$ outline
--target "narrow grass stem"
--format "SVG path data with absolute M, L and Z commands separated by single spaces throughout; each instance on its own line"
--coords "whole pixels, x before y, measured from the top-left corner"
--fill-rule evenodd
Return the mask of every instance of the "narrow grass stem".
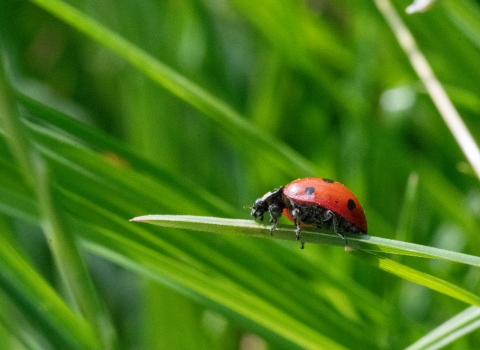
M 432 100 L 466 157 L 480 180 L 480 151 L 476 143 L 444 89 L 442 85 L 436 77 L 426 58 L 420 50 L 412 34 L 402 20 L 389 0 L 376 0 L 376 5 L 388 23 L 402 48 L 408 57 L 412 66 L 424 85 Z

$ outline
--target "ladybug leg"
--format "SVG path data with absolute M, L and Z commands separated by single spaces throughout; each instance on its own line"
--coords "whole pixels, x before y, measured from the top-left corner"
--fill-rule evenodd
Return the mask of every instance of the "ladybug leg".
M 341 237 L 345 240 L 345 245 L 348 245 L 347 239 L 346 238 L 341 227 L 342 222 L 341 221 L 337 216 L 332 213 L 332 218 L 333 226 L 335 233 Z
M 297 240 L 301 239 L 300 238 L 301 231 L 300 222 L 301 222 L 300 211 L 298 208 L 295 208 L 291 210 L 292 217 L 294 218 L 294 222 L 296 227 L 296 232 L 295 230 Z M 302 247 L 303 249 L 303 244 Z
M 276 227 L 278 220 L 278 219 L 274 221 L 271 220 L 272 223 L 273 221 L 272 227 L 271 225 L 270 233 L 272 237 L 273 235 L 273 233 Z
M 282 214 L 282 209 L 277 206 L 276 204 L 271 204 L 268 209 L 270 214 L 270 223 L 272 223 L 272 226 L 270 230 L 271 235 L 273 236 L 273 233 L 276 227 L 278 221 Z
M 300 222 L 301 220 L 297 217 L 295 220 L 296 227 L 297 227 L 295 232 L 296 234 L 296 239 L 299 240 L 300 240 L 300 232 L 301 234 Z M 304 249 L 305 244 L 302 240 L 300 249 Z
M 294 219 L 294 221 L 296 228 L 296 232 L 295 230 L 296 235 L 296 239 L 299 240 L 300 239 L 301 229 L 300 225 L 301 219 L 301 213 L 299 209 L 298 208 L 294 208 L 291 210 L 291 214 Z M 306 242 L 301 242 L 301 249 L 304 249 L 305 243 Z
M 332 223 L 334 217 L 334 213 L 333 212 L 329 210 L 325 210 L 321 215 L 320 217 L 321 223 L 321 228 L 331 229 Z M 318 227 L 318 222 L 317 225 Z

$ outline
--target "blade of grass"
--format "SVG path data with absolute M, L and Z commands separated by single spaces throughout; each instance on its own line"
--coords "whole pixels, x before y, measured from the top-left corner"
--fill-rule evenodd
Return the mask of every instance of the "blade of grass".
M 110 319 L 106 311 L 97 294 L 94 286 L 87 269 L 79 252 L 74 236 L 69 233 L 65 228 L 58 210 L 49 169 L 46 163 L 42 158 L 38 157 L 35 166 L 35 174 L 37 181 L 37 188 L 38 200 L 43 224 L 42 224 L 50 249 L 55 257 L 57 266 L 74 305 L 79 308 L 80 313 L 93 325 L 96 325 L 97 335 L 102 340 L 103 348 L 112 349 L 116 347 L 116 335 Z
M 380 256 L 376 254 L 358 249 L 347 249 L 347 251 L 356 257 L 361 259 L 383 270 L 391 273 L 405 279 L 444 294 L 469 304 L 480 306 L 480 297 L 461 288 L 446 281 L 411 268 L 394 261 L 385 257 Z
M 417 207 L 416 201 L 418 193 L 418 173 L 411 173 L 408 179 L 405 194 L 404 202 L 402 206 L 399 216 L 399 222 L 397 226 L 397 230 L 395 235 L 396 239 L 401 241 L 405 241 L 410 239 L 412 235 L 412 229 Z
M 16 160 L 20 168 L 21 174 L 28 185 L 33 188 L 35 181 L 33 176 L 34 172 L 30 158 L 31 157 L 29 143 L 26 133 L 22 132 L 22 126 L 19 118 L 11 117 L 16 115 L 17 111 L 14 109 L 16 108 L 14 94 L 8 83 L 6 68 L 8 61 L 3 52 L 3 47 L 0 45 L 0 122 L 7 140 L 7 144 L 12 154 Z
M 405 349 L 409 350 L 432 349 L 438 349 L 443 348 L 457 339 L 479 328 L 480 326 L 480 308 L 477 306 L 472 306 L 453 317 L 422 337 L 417 341 Z
M 480 151 L 474 139 L 467 128 L 441 84 L 436 77 L 427 60 L 418 47 L 412 34 L 402 20 L 389 0 L 375 0 L 375 3 L 394 33 L 400 45 L 408 57 L 412 66 L 423 83 L 432 100 L 461 149 L 474 170 L 480 180 Z
M 278 225 L 276 230 L 273 236 L 270 235 L 270 225 L 260 224 L 252 220 L 229 219 L 210 217 L 175 215 L 146 215 L 131 219 L 130 221 L 143 222 L 160 226 L 216 233 L 229 234 L 236 234 L 271 239 L 292 240 L 296 240 L 294 226 Z M 421 245 L 364 235 L 358 235 L 348 234 L 348 247 L 357 249 L 361 249 L 381 252 L 429 258 L 436 258 L 470 265 L 480 267 L 480 257 L 474 256 Z M 345 245 L 344 240 L 330 231 L 326 230 L 303 228 L 302 233 L 301 240 L 307 243 L 328 244 L 341 246 Z

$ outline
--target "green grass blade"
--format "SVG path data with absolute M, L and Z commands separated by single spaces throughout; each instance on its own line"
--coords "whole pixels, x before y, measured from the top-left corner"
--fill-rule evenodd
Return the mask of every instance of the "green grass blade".
M 270 236 L 270 226 L 258 223 L 252 220 L 226 219 L 222 218 L 210 217 L 175 215 L 147 215 L 131 219 L 131 221 L 148 223 L 165 227 L 169 227 L 199 231 L 227 234 L 236 234 L 271 239 L 292 240 L 296 240 L 294 226 L 278 225 L 273 236 Z M 348 246 L 355 249 L 361 249 L 389 253 L 398 254 L 428 258 L 436 258 L 470 265 L 480 267 L 480 257 L 449 251 L 442 249 L 372 236 L 347 234 L 348 240 Z M 303 228 L 302 231 L 301 240 L 307 243 L 324 244 L 328 244 L 341 246 L 345 245 L 344 240 L 330 231 L 326 230 Z
M 21 124 L 20 119 L 16 117 L 17 112 L 13 90 L 11 88 L 8 81 L 6 71 L 6 57 L 4 57 L 3 52 L 0 52 L 0 125 L 4 131 L 10 151 L 15 158 L 18 164 L 25 182 L 31 187 L 33 187 L 35 183 L 33 167 L 32 167 L 29 141 L 25 133 Z M 2 46 L 0 46 L 0 50 L 4 50 Z
M 419 271 L 401 264 L 385 257 L 369 252 L 356 249 L 348 249 L 349 252 L 355 256 L 383 270 L 415 283 L 419 284 L 436 291 L 470 304 L 480 306 L 480 297 L 444 280 Z
M 96 324 L 97 335 L 102 340 L 103 348 L 112 349 L 116 347 L 116 335 L 109 316 L 106 311 L 98 296 L 88 271 L 79 253 L 77 244 L 75 238 L 69 231 L 65 230 L 62 220 L 59 215 L 58 203 L 56 200 L 49 168 L 45 161 L 39 157 L 34 168 L 37 180 L 37 190 L 41 212 L 44 231 L 51 250 L 56 259 L 57 267 L 63 279 L 72 302 L 80 312 L 92 325 Z
M 414 173 L 411 173 L 408 179 L 405 194 L 404 202 L 401 208 L 399 216 L 399 221 L 396 233 L 395 238 L 400 241 L 408 241 L 413 235 L 412 229 L 417 208 L 418 208 L 417 200 L 418 194 L 418 174 Z

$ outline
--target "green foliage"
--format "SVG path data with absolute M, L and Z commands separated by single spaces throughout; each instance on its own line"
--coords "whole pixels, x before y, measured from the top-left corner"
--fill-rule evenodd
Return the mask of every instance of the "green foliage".
M 206 349 L 323 348 L 420 349 L 454 343 L 460 348 L 473 348 L 480 341 L 478 331 L 480 270 L 478 225 L 480 214 L 476 144 L 465 147 L 461 141 L 480 137 L 477 119 L 480 112 L 479 69 L 480 8 L 475 1 L 438 1 L 424 13 L 404 14 L 408 1 L 395 1 L 394 6 L 422 52 L 408 51 L 397 30 L 387 1 L 149 1 L 111 1 L 5 0 L 0 15 L 1 70 L 0 79 L 0 289 L 0 343 L 6 348 L 123 348 Z M 245 207 L 271 189 L 305 176 L 330 177 L 347 185 L 361 201 L 368 219 L 369 237 L 349 235 L 346 249 L 340 238 L 321 230 L 303 230 L 306 248 L 302 250 L 285 218 L 273 237 L 268 225 L 254 222 Z M 412 54 L 423 55 L 448 96 L 423 85 Z M 449 119 L 449 98 L 467 126 L 463 129 Z

